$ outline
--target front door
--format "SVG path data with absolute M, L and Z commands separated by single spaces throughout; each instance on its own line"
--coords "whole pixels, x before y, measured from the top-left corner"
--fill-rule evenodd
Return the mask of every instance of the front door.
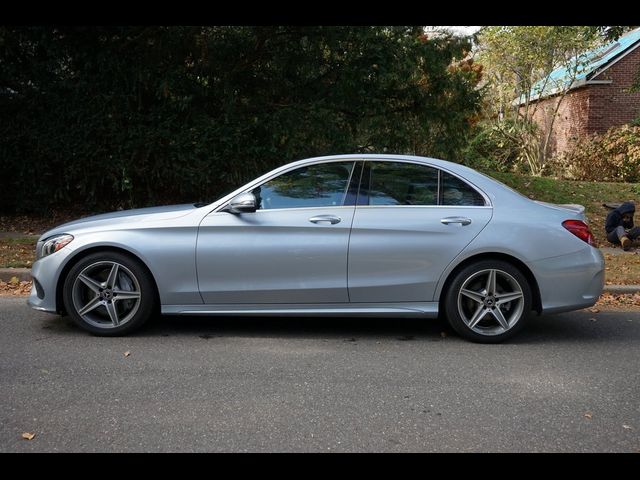
M 285 173 L 264 183 L 253 190 L 258 200 L 258 210 L 253 213 L 234 214 L 226 212 L 215 212 L 205 217 L 199 228 L 196 257 L 200 292 L 206 304 L 297 304 L 348 303 L 347 280 L 347 261 L 349 234 L 355 208 L 348 198 L 349 183 L 356 162 L 341 161 L 308 165 Z

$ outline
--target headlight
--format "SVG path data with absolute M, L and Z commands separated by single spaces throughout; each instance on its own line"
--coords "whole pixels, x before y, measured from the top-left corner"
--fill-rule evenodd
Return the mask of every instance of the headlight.
M 75 238 L 71 235 L 67 234 L 62 234 L 51 237 L 43 242 L 41 246 L 37 249 L 36 254 L 37 259 L 39 259 L 47 256 L 58 251 L 71 242 Z

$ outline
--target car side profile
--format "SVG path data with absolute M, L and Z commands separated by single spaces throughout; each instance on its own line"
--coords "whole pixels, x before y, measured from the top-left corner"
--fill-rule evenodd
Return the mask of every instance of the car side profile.
M 400 155 L 369 154 L 320 157 L 294 162 L 266 173 L 213 203 L 204 206 L 186 205 L 137 209 L 92 216 L 59 226 L 43 234 L 38 242 L 29 304 L 38 310 L 68 314 L 82 328 L 96 335 L 123 335 L 143 325 L 156 312 L 175 315 L 252 315 L 416 317 L 432 318 L 443 314 L 457 333 L 473 342 L 496 343 L 511 337 L 525 327 L 531 312 L 546 313 L 569 311 L 594 305 L 604 286 L 604 261 L 585 222 L 584 208 L 578 205 L 556 205 L 533 201 L 493 179 L 463 165 L 435 159 Z

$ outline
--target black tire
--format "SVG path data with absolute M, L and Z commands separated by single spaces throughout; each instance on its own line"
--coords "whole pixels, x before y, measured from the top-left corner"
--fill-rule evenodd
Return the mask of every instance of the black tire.
M 456 273 L 445 295 L 444 307 L 447 320 L 453 329 L 464 338 L 477 343 L 500 343 L 512 337 L 524 328 L 530 317 L 532 302 L 531 288 L 524 274 L 512 264 L 501 260 L 483 260 L 471 264 Z M 491 271 L 495 280 L 491 283 Z
M 127 255 L 116 252 L 105 251 L 93 253 L 81 259 L 72 267 L 64 281 L 63 298 L 65 308 L 69 315 L 79 327 L 95 335 L 102 336 L 120 336 L 125 335 L 139 328 L 150 318 L 156 304 L 156 296 L 155 287 L 148 271 L 135 259 Z

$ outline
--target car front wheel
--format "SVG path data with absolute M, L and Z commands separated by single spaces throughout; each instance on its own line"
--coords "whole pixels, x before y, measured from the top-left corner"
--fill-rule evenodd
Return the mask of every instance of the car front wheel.
M 87 256 L 72 267 L 64 282 L 63 299 L 66 310 L 77 325 L 93 334 L 103 336 L 113 336 L 124 335 L 138 328 L 148 320 L 153 310 L 154 302 L 154 287 L 147 271 L 135 260 L 126 255 L 115 252 L 99 252 Z
M 526 278 L 521 271 L 509 263 L 497 260 L 485 260 L 468 265 L 456 274 L 446 295 L 445 304 L 445 313 L 452 328 L 463 337 L 475 342 L 484 343 L 499 343 L 513 336 L 523 328 L 529 317 L 532 303 L 531 289 Z

